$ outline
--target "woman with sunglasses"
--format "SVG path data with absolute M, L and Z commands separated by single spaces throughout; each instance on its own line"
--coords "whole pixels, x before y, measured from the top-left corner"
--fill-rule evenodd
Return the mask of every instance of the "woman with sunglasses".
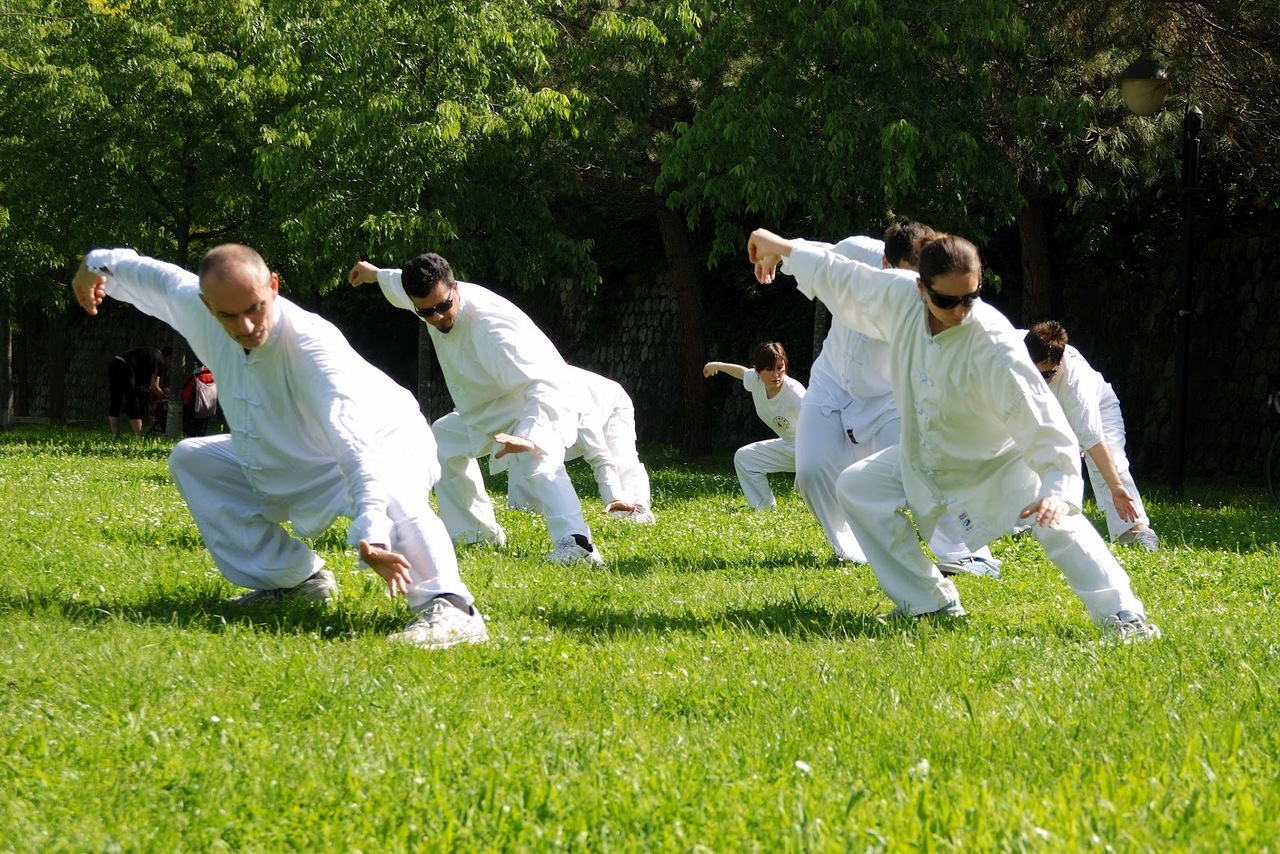
M 1143 605 L 1132 592 L 1128 576 L 1081 510 L 1083 482 L 1079 472 L 1079 447 L 1062 410 L 1030 361 L 1019 335 L 1003 315 L 981 301 L 981 262 L 976 248 L 964 238 L 941 234 L 922 243 L 918 273 L 880 269 L 846 258 L 803 240 L 790 240 L 758 228 L 748 240 L 748 255 L 760 283 L 772 282 L 780 259 L 786 257 L 801 294 L 824 301 L 835 317 L 860 332 L 888 342 L 894 394 L 902 420 L 902 442 L 854 464 L 841 475 L 837 488 L 855 533 L 885 593 L 897 605 L 890 617 L 964 614 L 955 585 L 919 550 L 912 522 L 902 511 L 910 509 L 916 526 L 926 538 L 945 515 L 958 524 L 968 545 L 988 544 L 1023 519 L 1083 602 L 1095 625 L 1124 640 L 1158 638 L 1160 630 L 1146 622 Z

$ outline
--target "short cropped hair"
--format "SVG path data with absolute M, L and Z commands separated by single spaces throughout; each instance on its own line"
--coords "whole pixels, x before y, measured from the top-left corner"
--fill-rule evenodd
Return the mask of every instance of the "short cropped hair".
M 414 258 L 402 267 L 402 285 L 407 295 L 416 298 L 427 298 L 433 293 L 440 281 L 450 288 L 455 284 L 454 274 L 447 260 L 435 253 L 425 253 Z
M 919 240 L 937 234 L 931 227 L 915 221 L 905 220 L 891 224 L 884 234 L 884 255 L 890 267 L 901 268 L 906 265 L 919 267 Z

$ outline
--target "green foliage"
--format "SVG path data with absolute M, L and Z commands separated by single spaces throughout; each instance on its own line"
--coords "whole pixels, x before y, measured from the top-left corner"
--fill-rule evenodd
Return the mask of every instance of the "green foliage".
M 259 6 L 252 0 L 230 3 L 199 0 L 134 0 L 118 6 L 95 2 L 25 3 L 27 13 L 12 17 L 23 43 L 23 65 L 0 77 L 0 116 L 12 133 L 1 142 L 0 156 L 9 168 L 0 184 L 0 199 L 23 224 L 22 234 L 8 234 L 7 246 L 24 264 L 52 268 L 65 267 L 75 254 L 97 245 L 128 245 L 187 264 L 191 253 L 207 243 L 239 238 L 271 250 L 269 235 L 262 235 L 263 191 L 252 175 L 252 153 L 262 121 L 281 107 L 288 88 L 283 70 L 275 61 L 278 46 Z
M 1257 487 L 1192 487 L 1189 501 L 1149 492 L 1147 504 L 1166 551 L 1117 551 L 1166 638 L 1132 648 L 1101 643 L 1073 594 L 1030 539 L 997 541 L 1007 581 L 958 580 L 970 618 L 883 626 L 873 618 L 888 607 L 868 569 L 830 565 L 820 529 L 781 478 L 779 512 L 764 517 L 745 509 L 728 458 L 696 464 L 667 453 L 649 454 L 659 524 L 643 528 L 599 517 L 592 528 L 610 564 L 593 571 L 544 564 L 546 529 L 535 516 L 498 508 L 511 548 L 463 550 L 460 566 L 490 624 L 489 644 L 430 653 L 385 642 L 408 616 L 343 549 L 341 525 L 315 542 L 341 580 L 342 598 L 331 608 L 302 602 L 236 611 L 163 467 L 167 442 L 114 442 L 102 434 L 29 429 L 0 434 L 0 658 L 6 675 L 0 711 L 0 835 L 13 850 L 520 850 L 557 848 L 651 850 L 1263 850 L 1275 843 L 1275 652 L 1280 626 L 1273 614 L 1280 520 Z M 590 472 L 574 467 L 580 495 L 590 490 Z

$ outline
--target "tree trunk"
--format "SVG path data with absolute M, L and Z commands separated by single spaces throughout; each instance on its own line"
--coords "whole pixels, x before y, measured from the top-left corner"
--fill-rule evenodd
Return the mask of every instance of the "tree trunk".
M 1021 247 L 1023 275 L 1022 326 L 1029 327 L 1032 323 L 1053 317 L 1051 280 L 1048 250 L 1044 224 L 1042 203 L 1038 200 L 1030 200 L 1026 206 L 1018 212 L 1017 221 Z
M 22 331 L 17 336 L 12 347 L 11 368 L 13 400 L 13 417 L 26 417 L 30 415 L 30 363 L 27 346 L 30 335 L 30 331 Z M 29 330 L 29 308 L 21 304 L 14 304 L 11 309 L 19 314 L 19 330 Z
M 417 397 L 421 411 L 429 424 L 432 420 L 431 410 L 433 349 L 429 331 L 427 325 L 419 322 L 418 349 Z
M 812 362 L 816 362 L 821 352 L 825 338 L 830 328 L 832 316 L 822 301 L 814 300 L 814 312 Z
M 710 417 L 702 368 L 705 363 L 706 349 L 699 283 L 684 224 L 674 211 L 661 204 L 656 215 L 680 314 L 681 340 L 680 371 L 682 390 L 684 425 L 681 449 L 687 455 L 702 456 L 711 453 Z
M 66 377 L 68 364 L 67 315 L 65 311 L 54 314 L 49 324 L 48 359 L 49 378 L 48 415 L 50 424 L 66 426 Z
M 11 373 L 12 348 L 11 317 L 12 296 L 5 293 L 0 299 L 0 427 L 7 427 L 12 423 L 14 414 L 13 407 Z

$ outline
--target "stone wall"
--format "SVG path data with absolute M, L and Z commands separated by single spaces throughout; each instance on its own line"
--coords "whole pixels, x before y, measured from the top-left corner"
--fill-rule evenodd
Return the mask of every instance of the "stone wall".
M 1265 450 L 1280 421 L 1263 407 L 1268 388 L 1280 387 L 1280 302 L 1272 296 L 1280 276 L 1280 238 L 1208 242 L 1199 251 L 1191 334 L 1186 476 L 1226 475 L 1260 479 Z M 668 284 L 636 274 L 609 281 L 591 294 L 566 281 L 534 293 L 507 293 L 547 331 L 569 361 L 618 380 L 634 398 L 641 442 L 678 445 L 683 431 L 680 384 L 680 318 Z M 1074 342 L 1114 386 L 1125 414 L 1131 459 L 1143 478 L 1166 474 L 1172 435 L 1174 353 L 1178 276 L 1176 261 L 1168 258 L 1145 279 L 1058 283 L 1062 320 Z M 708 277 L 703 295 L 708 358 L 744 364 L 753 343 L 773 336 L 784 341 L 791 355 L 793 376 L 807 381 L 813 306 L 783 285 L 763 292 Z M 143 344 L 161 345 L 169 340 L 166 327 L 127 306 L 108 301 L 100 318 L 89 318 L 73 306 L 65 317 L 67 418 L 104 419 L 107 400 L 105 365 L 113 354 Z M 320 306 L 348 335 L 352 343 L 408 386 L 413 384 L 416 340 L 408 315 L 385 306 L 377 292 L 362 295 L 353 315 Z M 716 446 L 724 451 L 773 434 L 758 420 L 740 383 L 721 376 L 706 382 Z M 24 348 L 30 370 L 30 416 L 47 415 L 56 335 L 48 318 L 21 317 L 22 332 L 13 345 Z M 437 417 L 452 406 L 433 358 L 427 410 Z M 404 340 L 393 354 L 380 352 L 393 332 Z

